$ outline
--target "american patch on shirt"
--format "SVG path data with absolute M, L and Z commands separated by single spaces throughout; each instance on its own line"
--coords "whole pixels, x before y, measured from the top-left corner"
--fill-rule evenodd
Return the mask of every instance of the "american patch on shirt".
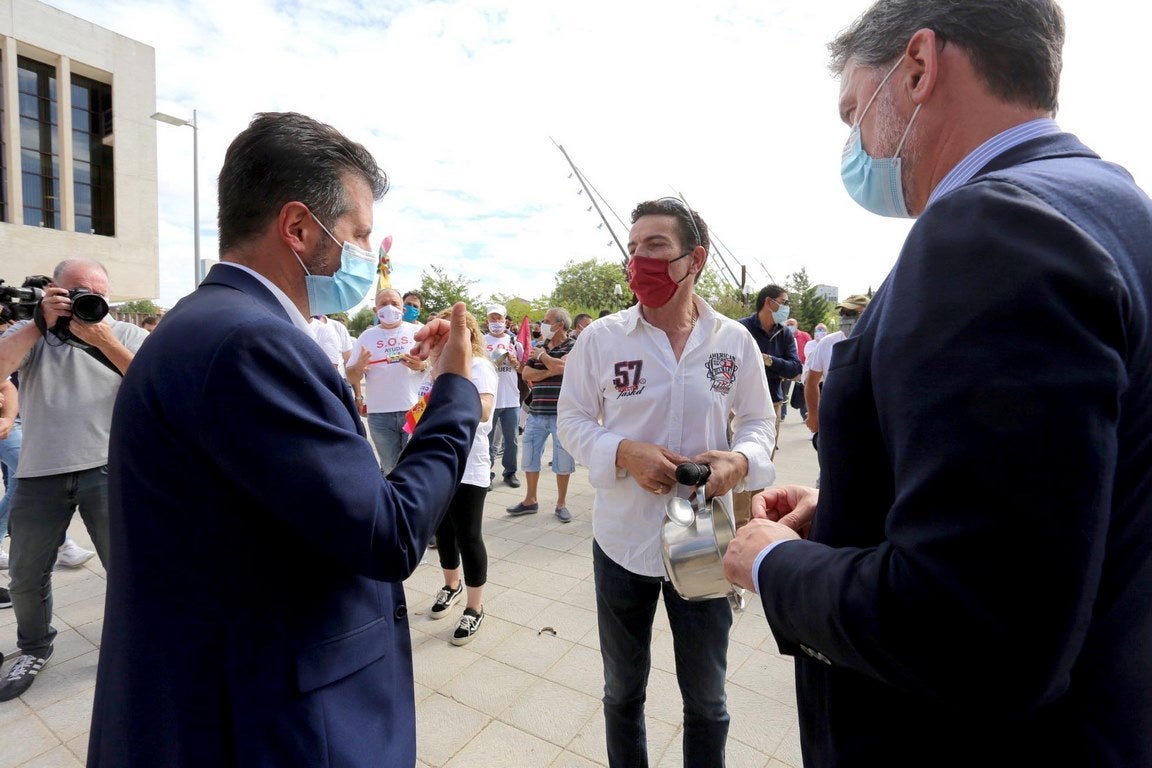
M 617 392 L 619 398 L 639 395 L 643 391 L 646 381 L 642 376 L 642 360 L 617 361 L 614 365 L 614 372 L 613 385 Z
M 706 362 L 707 377 L 711 382 L 711 390 L 723 394 L 729 394 L 734 383 L 738 367 L 735 356 L 725 353 L 717 353 L 710 354 Z

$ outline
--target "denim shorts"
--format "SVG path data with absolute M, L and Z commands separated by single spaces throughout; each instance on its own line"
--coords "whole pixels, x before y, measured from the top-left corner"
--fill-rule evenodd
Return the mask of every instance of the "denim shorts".
M 522 438 L 523 444 L 522 469 L 526 472 L 540 472 L 542 457 L 546 440 L 551 436 L 553 445 L 552 462 L 552 473 L 559 475 L 568 475 L 575 472 L 575 460 L 562 446 L 557 436 L 557 415 L 528 414 Z

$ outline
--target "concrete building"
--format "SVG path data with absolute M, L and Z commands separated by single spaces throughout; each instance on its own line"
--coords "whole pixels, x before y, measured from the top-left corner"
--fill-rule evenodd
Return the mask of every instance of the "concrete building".
M 18 287 L 29 274 L 48 274 L 61 259 L 80 256 L 98 259 L 109 269 L 113 300 L 158 297 L 158 219 L 155 112 L 155 54 L 153 48 L 34 0 L 0 0 L 0 278 Z
M 824 284 L 818 284 L 814 286 L 817 295 L 829 301 L 834 305 L 839 302 L 838 295 L 838 287 Z

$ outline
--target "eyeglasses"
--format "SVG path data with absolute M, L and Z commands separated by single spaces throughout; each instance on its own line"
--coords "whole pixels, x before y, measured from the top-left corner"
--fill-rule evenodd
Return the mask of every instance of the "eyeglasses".
M 839 310 L 839 317 L 850 317 L 859 315 L 859 310 L 852 310 L 841 308 Z
M 790 306 L 790 299 L 785 299 L 781 300 L 780 298 L 773 298 L 772 301 L 780 306 Z
M 659 204 L 668 204 L 678 208 L 684 211 L 696 237 L 696 241 L 697 245 L 703 245 L 702 237 L 695 221 L 695 216 L 691 210 L 683 200 L 677 197 L 668 196 L 660 198 L 656 201 Z

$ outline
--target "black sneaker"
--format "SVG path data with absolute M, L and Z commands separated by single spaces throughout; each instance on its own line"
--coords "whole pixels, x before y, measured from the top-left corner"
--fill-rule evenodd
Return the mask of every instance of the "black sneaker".
M 484 618 L 483 608 L 481 607 L 479 613 L 467 607 L 462 616 L 451 640 L 452 645 L 461 646 L 470 642 L 478 631 Z
M 438 592 L 433 606 L 430 613 L 432 619 L 439 619 L 444 617 L 449 609 L 455 604 L 464 593 L 464 585 L 462 580 L 455 590 L 446 585 Z
M 8 608 L 12 606 L 11 596 L 8 588 L 0 588 L 0 608 Z
M 33 683 L 37 674 L 52 654 L 51 647 L 43 658 L 27 654 L 20 654 L 14 661 L 8 672 L 0 682 L 0 702 L 11 700 L 21 695 L 29 689 Z

